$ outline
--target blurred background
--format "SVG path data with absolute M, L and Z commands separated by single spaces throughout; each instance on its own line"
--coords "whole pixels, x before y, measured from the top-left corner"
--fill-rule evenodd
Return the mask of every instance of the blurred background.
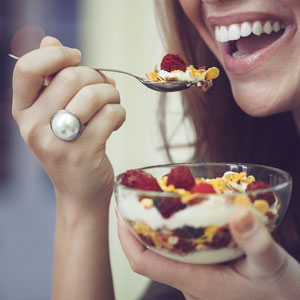
M 19 136 L 18 129 L 11 116 L 11 79 L 15 62 L 6 55 L 10 53 L 20 56 L 33 49 L 37 48 L 43 36 L 50 35 L 57 37 L 65 46 L 78 47 L 82 52 L 83 64 L 124 70 L 141 76 L 145 73 L 154 69 L 155 64 L 159 64 L 165 52 L 158 33 L 153 5 L 154 1 L 138 0 L 101 0 L 1 0 L 0 21 L 1 50 L 0 62 L 1 66 L 0 77 L 0 300 L 41 300 L 50 298 L 55 215 L 55 199 L 51 183 L 30 151 Z M 162 148 L 157 117 L 159 106 L 159 93 L 146 88 L 133 78 L 112 73 L 108 75 L 115 79 L 121 95 L 121 101 L 127 112 L 127 120 L 120 130 L 114 133 L 108 143 L 107 151 L 115 170 L 116 174 L 129 169 L 150 165 L 167 163 L 168 159 Z M 148 279 L 133 273 L 121 249 L 117 234 L 114 210 L 115 202 L 112 198 L 110 222 L 110 239 L 111 259 L 117 300 L 138 299 L 149 282 Z M 173 143 L 193 140 L 193 136 L 189 136 L 189 124 L 181 121 L 182 113 L 180 96 L 176 92 L 168 98 L 168 115 L 170 127 L 170 137 Z M 185 147 L 174 152 L 175 161 L 181 162 L 189 159 L 191 151 Z

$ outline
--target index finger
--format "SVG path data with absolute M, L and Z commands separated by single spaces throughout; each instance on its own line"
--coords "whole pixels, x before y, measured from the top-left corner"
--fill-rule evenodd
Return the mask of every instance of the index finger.
M 45 79 L 45 77 L 53 75 L 62 69 L 66 67 L 74 66 L 80 63 L 81 57 L 80 51 L 76 49 L 73 49 L 61 46 L 51 46 L 35 50 L 21 57 L 15 66 L 13 80 L 13 90 L 14 94 L 13 101 L 13 111 L 20 111 L 30 107 L 39 95 Z

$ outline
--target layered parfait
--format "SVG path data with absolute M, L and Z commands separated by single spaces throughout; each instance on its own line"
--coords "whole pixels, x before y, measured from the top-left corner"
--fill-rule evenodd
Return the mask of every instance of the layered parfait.
M 277 197 L 273 191 L 261 192 L 272 187 L 268 184 L 261 181 L 255 180 L 254 176 L 247 176 L 246 172 L 225 172 L 221 177 L 213 178 L 196 178 L 187 166 L 176 166 L 171 169 L 169 173 L 157 178 L 141 169 L 129 170 L 121 176 L 121 185 L 126 186 L 127 192 L 132 189 L 140 191 L 137 197 L 124 193 L 118 197 L 118 208 L 122 216 L 129 224 L 134 234 L 150 249 L 168 257 L 181 261 L 192 263 L 215 263 L 230 260 L 240 256 L 244 253 L 237 246 L 231 236 L 228 225 L 230 217 L 234 210 L 238 206 L 246 207 L 251 211 L 272 231 L 276 219 L 278 215 L 279 205 Z

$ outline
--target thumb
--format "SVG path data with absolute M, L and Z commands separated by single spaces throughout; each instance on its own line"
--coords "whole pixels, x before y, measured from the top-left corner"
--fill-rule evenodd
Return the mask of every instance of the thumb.
M 239 261 L 236 265 L 237 270 L 246 276 L 264 277 L 266 276 L 274 278 L 287 262 L 287 254 L 273 239 L 267 229 L 258 218 L 253 215 L 250 211 L 245 208 L 239 208 L 233 212 L 230 222 L 230 229 L 234 240 L 244 251 L 247 259 Z
M 59 40 L 55 38 L 50 36 L 47 36 L 43 38 L 40 44 L 40 48 L 43 48 L 51 46 L 62 46 L 62 44 Z

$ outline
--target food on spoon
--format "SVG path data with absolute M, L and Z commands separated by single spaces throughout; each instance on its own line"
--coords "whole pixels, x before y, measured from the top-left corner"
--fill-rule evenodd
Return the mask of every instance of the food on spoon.
M 164 56 L 160 65 L 160 70 L 156 65 L 154 72 L 150 72 L 145 75 L 148 80 L 157 82 L 176 81 L 181 81 L 196 82 L 197 86 L 204 92 L 205 92 L 211 88 L 213 84 L 213 79 L 216 79 L 219 75 L 219 69 L 215 67 L 210 68 L 206 69 L 206 67 L 201 67 L 197 69 L 192 65 L 188 66 L 182 58 L 177 54 L 168 53 Z
M 184 61 L 179 55 L 172 54 L 169 54 L 165 55 L 161 63 L 161 70 L 166 70 L 164 71 L 170 72 L 178 70 L 185 72 L 187 67 L 186 63 Z
M 163 191 L 152 196 L 142 196 L 138 199 L 123 199 L 119 203 L 119 209 L 122 215 L 129 223 L 135 234 L 149 247 L 154 250 L 164 251 L 165 255 L 172 258 L 176 256 L 183 257 L 182 261 L 207 263 L 222 261 L 224 255 L 232 259 L 241 255 L 242 252 L 232 238 L 228 224 L 230 217 L 235 208 L 239 206 L 246 207 L 255 215 L 271 230 L 278 215 L 279 203 L 275 193 L 261 191 L 272 187 L 261 181 L 256 181 L 254 177 L 243 172 L 225 172 L 222 177 L 212 178 L 198 178 L 194 176 L 189 168 L 185 166 L 171 168 L 169 173 L 160 178 L 156 178 L 149 174 L 151 180 L 144 180 L 147 176 L 145 171 L 137 170 L 131 170 L 124 173 L 122 179 L 122 184 L 130 188 L 136 188 L 144 190 Z M 156 185 L 160 188 L 151 189 Z M 139 184 L 132 184 L 133 180 Z

